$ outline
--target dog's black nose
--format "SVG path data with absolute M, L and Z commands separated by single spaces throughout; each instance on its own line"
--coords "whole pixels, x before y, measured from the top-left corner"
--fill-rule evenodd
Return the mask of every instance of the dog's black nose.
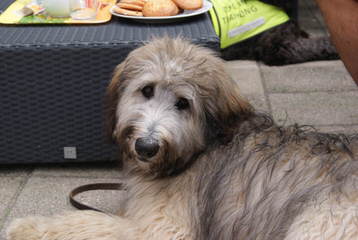
M 153 138 L 147 137 L 143 137 L 145 138 L 138 138 L 135 143 L 135 149 L 138 154 L 139 155 L 144 158 L 149 158 L 155 156 L 159 149 L 159 144 L 157 140 Z

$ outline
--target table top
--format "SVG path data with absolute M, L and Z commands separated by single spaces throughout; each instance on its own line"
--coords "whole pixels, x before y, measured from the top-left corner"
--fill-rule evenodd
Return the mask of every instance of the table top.
M 210 17 L 206 12 L 204 14 L 173 23 L 162 23 L 158 24 L 140 23 L 134 21 L 113 16 L 111 21 L 103 24 L 91 25 L 0 25 L 0 48 L 12 47 L 17 46 L 21 47 L 28 46 L 69 45 L 77 44 L 78 45 L 84 45 L 88 44 L 95 45 L 113 45 L 125 43 L 139 43 L 147 41 L 152 37 L 165 35 L 172 36 L 176 36 L 180 35 L 196 43 L 201 43 L 213 48 L 219 48 L 219 39 L 215 33 L 211 23 Z M 5 10 L 14 0 L 0 0 L 0 12 Z

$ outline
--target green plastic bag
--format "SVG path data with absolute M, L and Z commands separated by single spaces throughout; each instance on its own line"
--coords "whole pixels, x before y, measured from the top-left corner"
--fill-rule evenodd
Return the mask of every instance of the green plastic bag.
M 210 13 L 214 28 L 217 34 L 220 38 L 220 44 L 221 48 L 225 48 L 229 46 L 249 38 L 271 28 L 281 24 L 289 20 L 288 15 L 281 9 L 275 6 L 263 3 L 258 0 L 211 0 L 213 6 L 210 11 Z

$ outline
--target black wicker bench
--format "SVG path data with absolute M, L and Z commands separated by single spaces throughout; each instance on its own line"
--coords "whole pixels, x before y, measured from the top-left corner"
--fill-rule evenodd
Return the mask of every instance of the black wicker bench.
M 154 25 L 131 22 L 114 17 L 111 22 L 102 25 L 72 26 L 65 25 L 19 26 L 0 25 L 0 163 L 31 163 L 110 160 L 115 158 L 115 147 L 107 143 L 105 139 L 103 125 L 103 97 L 114 67 L 126 57 L 129 52 L 153 36 L 167 35 L 172 36 L 182 35 L 196 43 L 218 50 L 219 46 L 219 40 L 212 28 L 208 14 L 204 14 L 178 23 Z M 0 5 L 0 11 L 6 9 L 13 0 L 1 0 Z

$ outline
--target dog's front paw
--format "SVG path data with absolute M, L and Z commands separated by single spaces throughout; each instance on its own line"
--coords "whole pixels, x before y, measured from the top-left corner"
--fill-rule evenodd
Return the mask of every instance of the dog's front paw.
M 10 225 L 7 230 L 6 234 L 7 240 L 40 240 L 43 236 L 46 230 L 45 229 L 46 227 L 41 217 L 29 217 L 27 218 L 22 218 L 14 220 Z

